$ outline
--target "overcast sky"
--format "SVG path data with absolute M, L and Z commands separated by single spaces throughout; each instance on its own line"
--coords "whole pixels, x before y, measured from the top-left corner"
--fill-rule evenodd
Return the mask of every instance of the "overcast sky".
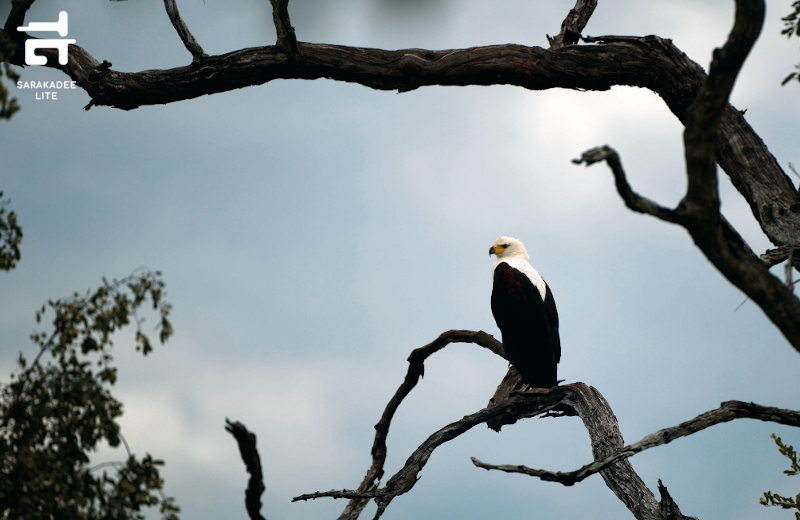
M 59 92 L 57 101 L 35 100 L 35 91 L 11 89 L 23 109 L 0 127 L 0 185 L 23 226 L 22 260 L 15 271 L 0 274 L 0 377 L 5 382 L 20 351 L 33 356 L 34 313 L 46 300 L 97 287 L 102 276 L 122 278 L 141 266 L 162 270 L 173 310 L 174 337 L 146 359 L 132 352 L 130 335 L 116 339 L 115 357 L 121 371 L 115 394 L 125 403 L 122 430 L 134 453 L 165 459 L 166 494 L 176 497 L 186 519 L 246 518 L 243 501 L 247 475 L 233 438 L 223 430 L 225 417 L 241 421 L 257 434 L 267 488 L 262 512 L 269 520 L 336 518 L 346 503 L 329 499 L 292 504 L 291 497 L 307 492 L 357 487 L 369 466 L 374 424 L 405 375 L 408 353 L 450 329 L 484 330 L 500 337 L 490 311 L 492 241 L 504 234 L 523 240 L 534 265 L 551 286 L 559 309 L 563 354 L 558 377 L 595 386 L 611 404 L 627 443 L 735 399 L 798 410 L 799 357 L 753 303 L 723 279 L 695 247 L 685 230 L 625 209 L 606 166 L 578 167 L 569 161 L 591 147 L 608 144 L 618 149 L 634 190 L 671 207 L 685 191 L 681 125 L 656 94 L 622 86 L 600 94 L 565 91 L 530 92 L 516 87 L 423 88 L 403 95 L 325 80 L 285 81 L 129 112 L 103 107 L 81 110 L 90 100 L 83 90 Z M 526 420 L 497 434 L 481 426 L 435 451 L 414 489 L 394 501 L 383 518 L 626 518 L 629 513 L 597 475 L 573 487 L 473 468 L 469 458 L 569 472 L 592 460 L 588 436 L 577 418 Z M 391 49 L 410 47 L 441 49 L 507 43 L 547 46 L 546 34 L 556 34 L 573 1 L 292 0 L 288 8 L 299 40 Z M 766 489 L 793 496 L 798 490 L 769 436 L 773 432 L 800 446 L 800 430 L 744 420 L 722 425 L 631 458 L 632 465 L 654 492 L 660 477 L 684 513 L 706 519 L 790 518 L 790 513 L 757 505 Z M 69 13 L 69 38 L 120 72 L 175 67 L 191 62 L 160 2 L 39 0 L 25 21 L 55 21 L 61 9 Z M 452 345 L 428 360 L 424 378 L 398 410 L 388 438 L 387 479 L 430 433 L 486 405 L 508 364 L 476 345 Z M 800 42 L 779 35 L 790 1 L 768 3 L 766 26 L 731 96 L 784 168 L 797 157 L 799 88 L 779 84 L 800 59 Z M 704 68 L 731 28 L 733 1 L 602 1 L 583 34 L 665 36 Z M 181 0 L 178 5 L 189 28 L 209 55 L 275 43 L 269 1 Z M 758 253 L 770 247 L 744 201 L 723 174 L 720 183 L 723 211 Z M 65 80 L 66 76 L 50 68 L 21 69 L 22 80 Z M 98 462 L 124 459 L 121 452 L 105 449 L 94 457 Z M 5 20 L 11 1 L 1 0 L 0 15 Z

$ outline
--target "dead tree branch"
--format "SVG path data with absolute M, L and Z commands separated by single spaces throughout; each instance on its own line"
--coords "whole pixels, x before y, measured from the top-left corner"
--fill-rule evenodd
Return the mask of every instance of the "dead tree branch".
M 583 30 L 587 24 L 597 5 L 597 0 L 577 0 L 575 7 L 571 10 L 565 19 L 562 24 L 560 33 L 554 37 L 546 36 L 550 45 L 550 50 L 556 50 L 568 45 L 573 45 L 579 42 Z
M 250 477 L 245 493 L 245 501 L 246 509 L 251 520 L 266 520 L 260 512 L 262 506 L 261 501 L 261 497 L 266 489 L 263 480 L 260 459 L 256 446 L 256 436 L 246 428 L 243 424 L 238 421 L 234 423 L 226 419 L 226 424 L 225 429 L 234 436 L 238 444 L 241 456 L 245 464 Z
M 379 506 L 374 519 L 380 517 L 394 498 L 410 491 L 416 483 L 419 474 L 436 448 L 468 431 L 478 424 L 509 424 L 524 418 L 551 414 L 556 411 L 569 412 L 558 416 L 575 415 L 580 417 L 590 437 L 594 462 L 570 473 L 537 470 L 522 466 L 496 466 L 483 463 L 473 457 L 473 463 L 479 467 L 527 474 L 566 485 L 571 485 L 599 472 L 607 485 L 639 520 L 690 519 L 682 514 L 663 486 L 659 483 L 661 498 L 659 502 L 626 460 L 636 453 L 697 432 L 713 425 L 739 418 L 751 418 L 800 427 L 800 412 L 760 406 L 752 403 L 729 401 L 721 404 L 720 408 L 700 415 L 675 427 L 661 430 L 625 447 L 616 418 L 609 405 L 597 390 L 582 383 L 560 386 L 544 391 L 517 392 L 522 382 L 512 367 L 487 407 L 442 428 L 427 438 L 410 456 L 404 465 L 383 487 L 379 487 L 386 455 L 386 439 L 392 417 L 402 401 L 424 374 L 424 359 L 453 342 L 469 342 L 478 344 L 504 357 L 503 345 L 484 332 L 453 330 L 444 333 L 431 343 L 413 351 L 409 358 L 409 368 L 405 380 L 388 404 L 376 428 L 376 437 L 372 448 L 373 462 L 359 488 L 310 493 L 294 497 L 293 502 L 326 497 L 351 499 L 339 519 L 355 520 L 371 498 Z
M 12 4 L 12 8 L 5 24 L 4 29 L 13 38 L 21 34 L 17 31 L 17 27 L 24 26 L 24 18 L 27 11 L 36 0 L 13 0 Z
M 782 262 L 787 261 L 787 266 L 792 265 L 796 270 L 800 271 L 800 244 L 794 244 L 792 245 L 783 246 L 773 249 L 767 250 L 764 254 L 760 255 L 760 259 L 767 264 L 768 267 L 772 267 Z M 789 275 L 787 271 L 787 279 Z
M 100 62 L 79 46 L 71 45 L 69 63 L 62 68 L 53 57 L 48 66 L 60 69 L 88 93 L 92 100 L 89 106 L 101 105 L 130 110 L 145 105 L 164 104 L 265 83 L 278 79 L 328 79 L 357 83 L 373 89 L 407 91 L 429 85 L 515 85 L 532 90 L 563 88 L 590 90 L 607 90 L 616 84 L 646 88 L 658 94 L 681 121 L 686 124 L 689 108 L 707 77 L 701 68 L 667 40 L 653 36 L 584 38 L 594 45 L 569 45 L 553 50 L 517 45 L 502 45 L 454 50 L 405 49 L 396 51 L 317 44 L 297 43 L 297 60 L 284 49 L 293 47 L 286 3 L 272 3 L 278 26 L 285 34 L 282 45 L 238 50 L 227 54 L 207 57 L 201 65 L 127 73 L 99 67 Z M 766 235 L 777 246 L 800 243 L 800 209 L 795 188 L 758 136 L 735 109 L 726 104 L 723 110 L 716 143 L 716 158 L 750 206 Z M 5 31 L 17 42 L 21 39 L 15 28 L 23 23 L 24 13 L 33 0 L 15 0 Z M 589 1 L 576 3 L 577 25 L 571 25 L 572 14 L 565 23 L 578 28 L 590 11 Z M 22 65 L 23 53 L 18 51 L 11 63 Z
M 299 56 L 299 52 L 298 43 L 295 34 L 294 29 L 291 25 L 288 10 L 288 4 L 289 0 L 270 0 L 273 7 L 273 19 L 277 34 L 277 42 L 276 46 L 286 52 L 291 56 L 292 61 L 296 61 Z
M 206 53 L 195 39 L 180 16 L 175 0 L 164 0 L 165 7 L 171 22 L 178 34 L 181 40 L 187 49 L 193 56 L 193 62 L 198 62 L 207 57 Z
M 677 217 L 675 211 L 666 208 L 634 192 L 628 183 L 616 151 L 606 145 L 585 151 L 579 159 L 573 159 L 573 163 L 589 166 L 597 162 L 606 161 L 613 173 L 617 190 L 628 208 L 634 211 L 651 215 L 668 222 L 677 223 Z
M 492 336 L 482 331 L 452 330 L 443 333 L 434 341 L 413 351 L 408 358 L 409 364 L 408 370 L 403 382 L 387 405 L 379 421 L 375 426 L 376 434 L 371 452 L 373 461 L 365 477 L 357 490 L 345 491 L 351 495 L 340 495 L 335 498 L 351 498 L 338 520 L 353 520 L 357 518 L 370 499 L 376 496 L 375 491 L 384 473 L 383 469 L 387 454 L 386 440 L 392 419 L 399 406 L 424 375 L 424 362 L 428 357 L 451 343 L 474 343 L 490 350 L 505 359 L 505 352 L 501 343 Z
M 597 460 L 574 471 L 565 473 L 534 469 L 519 465 L 498 465 L 486 464 L 473 457 L 472 461 L 478 467 L 490 470 L 498 470 L 511 473 L 521 473 L 537 477 L 543 480 L 561 483 L 566 486 L 570 486 L 606 468 L 619 461 L 651 448 L 666 444 L 676 439 L 693 434 L 709 427 L 736 419 L 747 418 L 792 426 L 800 427 L 800 412 L 737 401 L 722 402 L 719 408 L 706 412 L 676 426 L 660 430 L 643 438 L 639 441 L 622 448 L 601 460 Z
M 634 193 L 626 182 L 617 154 L 607 146 L 586 152 L 578 162 L 593 163 L 604 159 L 614 172 L 618 191 L 628 207 L 636 211 L 650 214 L 668 222 L 679 224 L 689 232 L 697 246 L 722 274 L 759 306 L 779 329 L 795 349 L 800 353 L 800 302 L 789 288 L 769 273 L 768 268 L 751 250 L 735 229 L 719 212 L 715 155 L 719 150 L 717 134 L 726 111 L 731 110 L 727 100 L 736 77 L 761 28 L 764 12 L 764 0 L 737 0 L 734 27 L 724 47 L 715 51 L 709 75 L 687 113 L 684 137 L 688 182 L 687 193 L 675 210 L 662 207 Z
M 367 491 L 351 490 L 334 490 L 326 492 L 316 492 L 295 497 L 293 501 L 307 500 L 325 497 L 365 500 L 375 499 L 378 509 L 375 518 L 379 518 L 394 498 L 411 490 L 433 451 L 439 446 L 459 436 L 475 426 L 505 414 L 514 416 L 517 420 L 544 414 L 561 406 L 567 406 L 577 411 L 589 433 L 595 461 L 602 461 L 619 453 L 623 448 L 623 442 L 616 419 L 607 402 L 597 390 L 582 383 L 575 383 L 546 390 L 535 390 L 523 393 L 517 393 L 492 407 L 488 407 L 448 425 L 428 437 L 410 456 L 403 467 L 381 488 L 376 487 Z M 681 515 L 664 487 L 660 503 L 639 477 L 625 457 L 618 457 L 598 470 L 608 486 L 639 520 L 671 520 L 692 518 Z M 765 417 L 774 409 L 763 408 L 759 413 Z
M 384 487 L 362 492 L 355 490 L 343 490 L 311 493 L 292 498 L 297 501 L 326 497 L 360 499 L 375 499 L 379 507 L 377 518 L 394 498 L 411 490 L 417 480 L 417 476 L 424 467 L 433 451 L 439 446 L 457 437 L 475 426 L 503 413 L 513 413 L 519 418 L 534 416 L 545 412 L 562 402 L 563 386 L 544 391 L 536 390 L 529 393 L 516 395 L 501 405 L 481 410 L 446 426 L 433 434 L 416 449 L 397 473 L 389 479 Z

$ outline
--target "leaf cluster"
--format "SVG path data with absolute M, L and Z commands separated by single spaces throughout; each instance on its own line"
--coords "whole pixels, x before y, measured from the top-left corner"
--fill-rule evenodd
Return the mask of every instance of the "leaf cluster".
M 793 12 L 781 19 L 784 21 L 784 29 L 780 32 L 790 38 L 793 36 L 800 36 L 800 0 L 799 0 L 792 3 Z M 782 85 L 786 85 L 789 81 L 796 80 L 800 81 L 800 64 L 794 66 L 798 71 L 790 74 L 782 81 Z
M 796 509 L 795 516 L 795 520 L 800 520 L 800 492 L 794 497 L 787 497 L 767 491 L 760 500 L 760 503 L 765 506 L 779 506 L 784 509 Z M 771 434 L 781 454 L 788 458 L 790 462 L 790 469 L 783 472 L 787 475 L 792 476 L 800 474 L 800 466 L 797 459 L 798 455 L 792 446 L 783 444 L 782 440 L 774 434 Z
M 16 49 L 16 45 L 5 32 L 0 32 L 0 79 L 2 79 L 3 75 L 15 83 L 21 78 L 11 69 L 10 58 L 14 53 Z M 5 85 L 0 81 L 0 119 L 10 119 L 19 109 L 16 98 L 9 99 L 9 93 Z
M 11 382 L 0 387 L 0 519 L 31 520 L 44 518 L 137 520 L 144 519 L 141 509 L 158 505 L 164 518 L 176 520 L 178 509 L 173 500 L 162 495 L 163 482 L 157 469 L 164 463 L 147 455 L 140 459 L 129 452 L 126 461 L 100 465 L 113 467 L 112 474 L 89 467 L 89 455 L 103 440 L 113 447 L 119 446 L 122 439 L 117 419 L 122 413 L 122 404 L 109 392 L 116 380 L 116 369 L 112 364 L 113 334 L 131 323 L 136 325 L 136 349 L 147 355 L 153 348 L 142 328 L 143 319 L 138 318 L 137 311 L 149 304 L 159 317 L 159 339 L 163 344 L 173 332 L 168 319 L 171 306 L 165 301 L 164 285 L 159 272 L 143 271 L 121 280 L 104 281 L 98 289 L 83 296 L 76 294 L 69 298 L 49 302 L 36 313 L 37 322 L 52 311 L 52 333 L 36 332 L 31 338 L 41 350 L 30 365 L 21 353 L 18 361 L 20 373 L 11 375 Z
M 0 190 L 0 270 L 8 271 L 13 269 L 21 258 L 20 245 L 23 235 L 22 230 L 17 221 L 16 215 L 14 211 L 6 211 L 9 200 L 3 200 L 3 192 Z M 2 56 L 2 41 L 0 41 L 0 59 Z M 0 92 L 0 101 L 3 101 L 3 94 L 1 89 Z M 0 118 L 2 118 L 2 111 L 0 111 Z M 0 89 L 2 88 L 2 84 L 0 84 Z

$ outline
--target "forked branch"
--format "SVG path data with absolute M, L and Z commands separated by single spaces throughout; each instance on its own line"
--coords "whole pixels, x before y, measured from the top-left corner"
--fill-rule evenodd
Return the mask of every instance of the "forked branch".
M 377 496 L 377 487 L 384 473 L 383 469 L 387 454 L 386 440 L 393 416 L 404 399 L 416 385 L 424 373 L 424 362 L 428 357 L 451 343 L 474 343 L 490 350 L 505 359 L 505 352 L 501 343 L 492 336 L 482 331 L 452 330 L 443 333 L 434 341 L 413 351 L 408 358 L 409 366 L 405 379 L 387 405 L 379 421 L 375 426 L 376 434 L 371 452 L 373 461 L 363 481 L 356 490 L 337 492 L 346 494 L 332 495 L 324 495 L 351 499 L 338 520 L 353 520 L 357 518 L 370 499 Z M 299 497 L 294 500 L 304 499 Z
M 728 124 L 731 108 L 727 100 L 736 77 L 760 31 L 764 12 L 764 0 L 737 0 L 734 27 L 724 47 L 715 51 L 709 74 L 694 101 L 687 111 L 684 138 L 688 184 L 686 195 L 674 210 L 664 208 L 634 193 L 627 184 L 616 153 L 607 147 L 590 150 L 577 162 L 590 163 L 605 159 L 614 172 L 619 192 L 628 207 L 683 226 L 691 235 L 695 243 L 718 270 L 762 309 L 795 349 L 800 353 L 800 301 L 787 286 L 769 272 L 767 265 L 757 257 L 735 229 L 720 213 L 715 160 L 719 148 L 717 135 L 722 121 L 724 127 Z
M 472 462 L 478 467 L 490 470 L 498 470 L 511 473 L 521 473 L 569 486 L 605 469 L 616 462 L 651 448 L 666 444 L 676 439 L 693 434 L 709 427 L 736 419 L 747 418 L 792 426 L 800 427 L 800 412 L 737 401 L 722 402 L 719 408 L 706 412 L 676 426 L 664 429 L 649 435 L 637 442 L 622 448 L 601 460 L 597 460 L 571 472 L 557 472 L 529 468 L 521 465 L 496 465 L 484 463 L 473 457 Z
M 378 506 L 375 518 L 379 518 L 394 498 L 412 489 L 433 451 L 439 446 L 459 436 L 475 426 L 505 414 L 519 419 L 542 415 L 561 406 L 567 406 L 576 411 L 590 435 L 593 456 L 598 463 L 592 467 L 594 473 L 599 472 L 608 486 L 639 520 L 678 520 L 691 518 L 682 514 L 663 486 L 659 486 L 662 498 L 658 501 L 625 459 L 635 452 L 690 434 L 718 423 L 742 417 L 748 417 L 800 426 L 800 412 L 761 407 L 750 403 L 727 402 L 720 409 L 704 414 L 675 428 L 660 431 L 631 446 L 624 446 L 617 421 L 609 405 L 597 390 L 582 383 L 574 383 L 543 391 L 539 390 L 516 394 L 448 425 L 431 435 L 414 451 L 400 470 L 381 489 L 374 485 L 368 490 L 335 490 L 307 494 L 296 497 L 292 501 L 307 500 L 325 497 L 367 501 L 374 498 Z M 532 472 L 543 480 L 579 482 L 573 475 L 537 470 L 526 471 L 524 467 L 512 466 L 514 472 Z M 482 466 L 493 469 L 506 469 L 506 467 Z
M 535 390 L 525 394 L 518 394 L 501 404 L 478 411 L 444 427 L 430 436 L 414 451 L 400 470 L 388 480 L 383 488 L 373 488 L 365 491 L 353 490 L 336 490 L 306 494 L 293 498 L 293 502 L 325 497 L 365 500 L 374 499 L 378 505 L 378 511 L 375 518 L 379 518 L 385 509 L 394 498 L 411 490 L 416 483 L 418 474 L 424 467 L 435 449 L 441 445 L 461 435 L 473 427 L 501 414 L 513 414 L 519 418 L 535 416 L 549 411 L 564 400 L 564 393 L 569 391 L 567 387 L 556 387 L 548 391 Z

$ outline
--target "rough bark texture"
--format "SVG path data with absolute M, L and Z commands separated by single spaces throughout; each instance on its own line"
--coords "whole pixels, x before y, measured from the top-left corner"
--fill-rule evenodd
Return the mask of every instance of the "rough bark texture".
M 460 342 L 477 344 L 504 358 L 505 354 L 502 344 L 492 336 L 482 331 L 477 332 L 460 330 L 453 330 L 442 333 L 436 340 L 425 346 L 414 350 L 408 358 L 409 364 L 407 375 L 395 394 L 387 405 L 381 418 L 375 426 L 376 434 L 371 453 L 373 461 L 365 477 L 356 491 L 360 493 L 375 491 L 384 473 L 383 469 L 387 453 L 386 441 L 393 416 L 405 397 L 409 394 L 424 374 L 424 361 L 431 355 L 452 343 Z M 370 499 L 363 498 L 352 498 L 340 516 L 338 520 L 353 520 L 357 518 Z
M 569 13 L 562 23 L 561 30 L 557 36 L 552 38 L 548 36 L 551 50 L 561 48 L 567 45 L 572 45 L 578 43 L 581 37 L 582 32 L 594 11 L 597 5 L 597 0 L 578 0 L 575 6 Z
M 578 162 L 593 163 L 604 159 L 614 172 L 618 191 L 629 208 L 682 226 L 689 232 L 697 246 L 720 272 L 759 306 L 784 335 L 791 345 L 800 353 L 800 300 L 793 295 L 790 269 L 786 285 L 768 272 L 768 266 L 756 256 L 731 224 L 721 215 L 715 159 L 720 155 L 717 136 L 722 130 L 727 116 L 735 117 L 727 101 L 735 80 L 761 29 L 764 13 L 763 0 L 740 0 L 737 5 L 734 27 L 724 47 L 715 51 L 709 74 L 685 114 L 684 142 L 688 184 L 686 195 L 675 210 L 664 208 L 637 194 L 628 185 L 617 154 L 607 146 L 587 151 Z M 761 221 L 765 231 L 771 221 L 787 222 L 791 219 L 777 219 L 762 212 Z M 770 194 L 769 190 L 757 190 L 761 194 Z M 747 177 L 758 180 L 758 175 L 752 174 Z M 794 206 L 787 200 L 790 210 Z M 792 235 L 783 238 L 794 240 Z
M 683 515 L 663 485 L 658 486 L 662 499 L 657 500 L 635 471 L 627 459 L 634 454 L 715 425 L 740 418 L 751 418 L 800 427 L 800 412 L 767 407 L 735 401 L 725 402 L 717 409 L 700 415 L 693 419 L 647 436 L 633 445 L 625 446 L 615 414 L 598 390 L 579 382 L 546 390 L 535 389 L 527 392 L 514 394 L 442 428 L 426 439 L 410 456 L 403 467 L 380 489 L 375 483 L 367 490 L 335 490 L 311 493 L 294 497 L 293 502 L 325 497 L 346 498 L 356 501 L 374 499 L 378 504 L 378 511 L 375 518 L 379 518 L 394 498 L 411 490 L 434 450 L 480 424 L 489 422 L 503 415 L 512 417 L 516 420 L 542 415 L 562 407 L 574 410 L 581 419 L 590 437 L 594 462 L 575 472 L 564 473 L 532 469 L 517 465 L 496 466 L 483 463 L 473 458 L 473 462 L 477 467 L 527 474 L 546 480 L 571 485 L 592 474 L 599 472 L 607 485 L 638 520 L 678 520 L 695 518 Z
M 595 458 L 595 461 L 571 472 L 555 472 L 514 465 L 492 465 L 473 459 L 476 466 L 486 469 L 500 470 L 511 473 L 521 473 L 569 486 L 581 481 L 590 476 L 603 470 L 619 461 L 651 448 L 663 445 L 685 436 L 691 435 L 709 427 L 741 418 L 748 418 L 792 426 L 800 428 L 800 412 L 737 401 L 722 402 L 719 408 L 699 415 L 674 427 L 666 428 L 645 437 L 639 441 L 623 447 L 619 447 L 603 458 Z M 614 422 L 609 415 L 610 411 L 595 407 L 595 411 L 583 411 L 592 415 L 599 413 L 606 416 L 605 422 Z
M 82 48 L 70 45 L 70 61 L 64 68 L 57 64 L 55 51 L 43 50 L 52 67 L 61 69 L 92 97 L 91 105 L 101 105 L 130 110 L 144 105 L 163 104 L 265 83 L 277 79 L 328 79 L 357 83 L 374 89 L 406 91 L 429 85 L 455 86 L 509 84 L 532 90 L 558 88 L 605 90 L 616 84 L 647 88 L 658 94 L 685 125 L 689 107 L 696 97 L 706 77 L 701 67 L 687 57 L 668 40 L 653 36 L 640 37 L 607 37 L 585 39 L 590 45 L 569 45 L 551 50 L 512 44 L 453 50 L 408 49 L 392 51 L 321 44 L 297 43 L 298 59 L 279 46 L 245 49 L 218 56 L 210 56 L 185 67 L 127 73 L 99 67 L 100 63 Z M 794 187 L 761 140 L 737 110 L 727 104 L 723 111 L 716 142 L 716 159 L 748 202 L 766 234 L 775 245 L 800 244 L 800 207 Z M 23 41 L 26 36 L 9 30 L 9 26 L 21 22 L 30 1 L 15 2 L 6 30 L 14 40 Z M 19 50 L 14 62 L 21 65 L 23 57 Z
M 207 56 L 200 45 L 195 39 L 180 16 L 175 0 L 164 0 L 166 9 L 170 20 L 184 45 L 193 57 L 193 63 L 203 59 Z

